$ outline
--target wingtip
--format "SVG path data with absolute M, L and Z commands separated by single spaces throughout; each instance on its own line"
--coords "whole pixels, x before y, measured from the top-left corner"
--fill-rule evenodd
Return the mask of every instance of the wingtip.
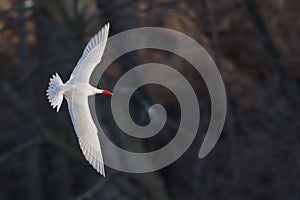
M 107 28 L 107 32 L 110 28 L 110 24 L 111 23 L 107 22 L 104 27 L 106 30 Z
M 103 169 L 101 169 L 97 172 L 101 174 L 100 175 L 104 176 L 103 177 L 107 176 L 105 174 L 104 166 Z
M 93 165 L 93 167 L 97 172 L 98 173 L 104 177 L 106 176 L 105 173 L 104 167 L 102 168 L 103 167 L 97 168 L 96 169 Z

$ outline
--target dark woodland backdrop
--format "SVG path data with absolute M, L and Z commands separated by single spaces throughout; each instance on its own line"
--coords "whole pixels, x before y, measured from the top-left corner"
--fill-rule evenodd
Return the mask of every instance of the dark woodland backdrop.
M 300 199 L 300 137 L 299 133 L 300 39 L 300 0 L 266 0 L 262 1 L 246 0 L 192 0 L 186 1 L 164 0 L 17 0 L 0 0 L 0 135 L 0 200 L 15 199 L 83 199 L 154 200 L 245 199 Z M 168 167 L 155 172 L 143 174 L 133 174 L 121 172 L 106 167 L 107 177 L 100 176 L 83 158 L 64 102 L 61 110 L 58 114 L 49 106 L 45 94 L 50 76 L 56 72 L 62 75 L 63 81 L 67 80 L 87 41 L 109 20 L 111 24 L 110 36 L 135 27 L 153 26 L 164 27 L 180 31 L 192 37 L 205 47 L 217 64 L 224 80 L 228 101 L 228 109 L 226 122 L 221 138 L 211 153 L 204 159 L 198 159 L 197 154 L 207 127 L 210 114 L 210 102 L 207 90 L 200 76 L 191 72 L 192 67 L 175 55 L 153 50 L 133 52 L 119 59 L 109 67 L 101 81 L 103 87 L 111 89 L 124 72 L 137 65 L 150 62 L 164 63 L 176 67 L 189 78 L 190 82 L 198 91 L 202 118 L 196 140 L 182 157 Z M 147 113 L 143 107 L 142 98 L 149 104 L 160 103 L 166 107 L 169 115 L 165 132 L 150 140 L 133 140 L 117 129 L 110 114 L 100 116 L 102 122 L 111 138 L 121 146 L 137 152 L 143 149 L 152 151 L 168 143 L 176 132 L 180 117 L 180 109 L 174 96 L 164 88 L 156 86 L 158 93 L 151 93 L 148 86 L 136 92 L 132 100 L 131 112 L 134 119 L 140 124 L 145 124 L 147 120 Z M 110 113 L 110 98 L 97 97 L 99 113 Z

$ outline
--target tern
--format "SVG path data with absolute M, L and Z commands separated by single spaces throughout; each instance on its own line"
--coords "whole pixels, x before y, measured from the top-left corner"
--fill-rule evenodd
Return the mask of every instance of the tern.
M 94 87 L 89 84 L 89 80 L 92 73 L 96 66 L 100 62 L 107 42 L 109 30 L 109 23 L 108 23 L 94 36 L 93 36 L 86 46 L 81 57 L 72 72 L 68 81 L 64 83 L 57 73 L 50 78 L 49 86 L 46 92 L 47 97 L 52 107 L 58 112 L 63 101 L 63 96 L 67 100 L 69 113 L 82 151 L 86 159 L 93 167 L 97 172 L 105 176 L 105 173 L 103 160 L 100 143 L 97 133 L 98 132 L 91 115 L 88 103 L 88 96 L 99 94 L 113 95 L 110 91 Z

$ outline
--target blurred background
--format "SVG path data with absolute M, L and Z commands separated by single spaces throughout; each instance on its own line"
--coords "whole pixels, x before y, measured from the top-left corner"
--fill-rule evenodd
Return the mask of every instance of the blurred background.
M 0 0 L 0 129 L 0 199 L 77 199 L 136 200 L 227 199 L 300 199 L 300 193 L 300 138 L 299 107 L 300 67 L 300 2 L 296 0 L 267 0 L 263 1 L 245 0 L 191 0 L 185 1 L 165 0 Z M 127 71 L 137 65 L 152 62 L 166 64 L 180 71 L 189 81 L 197 93 L 201 112 L 201 120 L 197 138 L 181 158 L 169 166 L 155 172 L 140 174 L 125 173 L 106 167 L 106 178 L 101 177 L 88 163 L 81 154 L 65 101 L 59 113 L 55 112 L 48 103 L 45 94 L 50 76 L 56 72 L 60 74 L 63 80 L 67 80 L 86 43 L 107 21 L 111 23 L 110 36 L 132 28 L 148 26 L 164 27 L 179 31 L 193 38 L 205 47 L 216 63 L 222 75 L 227 92 L 228 108 L 225 126 L 220 139 L 210 154 L 202 160 L 197 155 L 209 123 L 210 113 L 210 99 L 204 82 L 189 63 L 178 56 L 167 52 L 155 50 L 140 50 L 129 53 L 114 62 L 106 71 L 100 82 L 102 87 L 112 90 L 118 79 Z M 107 136 L 120 147 L 137 152 L 146 152 L 161 148 L 173 139 L 180 121 L 180 108 L 174 94 L 165 88 L 157 85 L 148 85 L 137 90 L 133 96 L 130 106 L 130 111 L 137 124 L 144 125 L 149 122 L 146 107 L 155 103 L 163 104 L 168 114 L 168 121 L 160 133 L 150 139 L 138 139 L 131 137 L 119 130 L 114 121 L 110 109 L 110 98 L 100 96 L 96 98 L 99 120 L 105 128 Z

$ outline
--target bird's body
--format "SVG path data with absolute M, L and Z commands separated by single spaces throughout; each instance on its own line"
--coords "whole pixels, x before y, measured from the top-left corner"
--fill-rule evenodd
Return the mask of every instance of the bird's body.
M 65 84 L 61 85 L 60 89 L 63 93 L 63 95 L 67 98 L 71 98 L 74 93 L 83 93 L 88 96 L 99 94 L 101 94 L 103 90 L 96 88 L 87 83 L 71 84 L 67 82 Z
M 79 60 L 72 73 L 69 80 L 64 84 L 57 72 L 50 80 L 47 92 L 48 99 L 50 103 L 58 112 L 63 101 L 63 97 L 65 97 L 68 103 L 68 107 L 71 119 L 82 151 L 85 157 L 94 168 L 101 174 L 105 176 L 104 166 L 100 144 L 100 142 L 97 133 L 97 129 L 94 123 L 89 109 L 88 100 L 88 96 L 99 94 L 103 94 L 112 95 L 112 93 L 106 90 L 95 88 L 88 83 L 93 70 L 101 60 L 101 58 L 105 48 L 108 36 L 109 24 L 106 24 L 89 42 L 85 48 L 82 56 Z

